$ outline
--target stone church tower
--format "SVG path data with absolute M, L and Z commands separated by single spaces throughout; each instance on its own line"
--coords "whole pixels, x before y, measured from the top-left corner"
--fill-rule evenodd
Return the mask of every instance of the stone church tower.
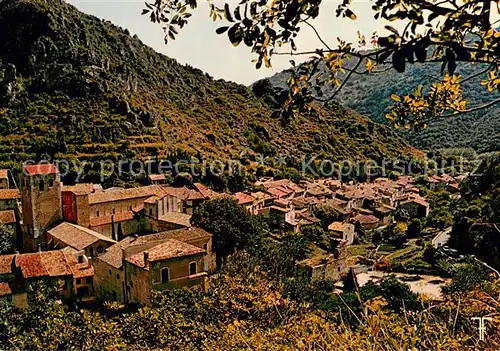
M 55 224 L 62 220 L 62 185 L 58 169 L 52 164 L 42 164 L 40 165 L 29 165 L 24 168 L 22 184 L 23 229 L 23 243 L 26 251 L 38 250 L 39 245 L 43 244 L 45 231 Z

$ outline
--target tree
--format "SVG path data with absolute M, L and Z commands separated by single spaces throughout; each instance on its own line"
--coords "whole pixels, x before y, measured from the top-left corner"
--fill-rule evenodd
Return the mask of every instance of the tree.
M 414 238 L 421 234 L 422 226 L 421 219 L 415 218 L 411 220 L 410 221 L 407 228 L 406 235 L 410 238 Z
M 221 197 L 215 199 L 204 201 L 194 212 L 191 220 L 193 225 L 198 226 L 206 230 L 213 235 L 213 242 L 214 250 L 217 256 L 218 266 L 222 264 L 228 256 L 232 254 L 236 249 L 240 250 L 246 248 L 250 249 L 258 247 L 264 235 L 266 228 L 263 220 L 259 217 L 251 215 L 245 208 L 239 205 L 236 200 L 230 197 Z
M 478 264 L 464 264 L 458 268 L 453 277 L 451 282 L 443 288 L 443 291 L 449 294 L 458 293 L 466 293 L 478 288 L 485 282 L 488 280 L 488 274 L 483 267 Z
M 4 225 L 0 224 L 0 255 L 9 254 L 10 254 L 14 253 L 15 249 L 15 240 L 13 231 Z
M 393 94 L 394 104 L 387 115 L 395 127 L 416 128 L 426 127 L 427 123 L 434 119 L 480 110 L 500 103 L 499 97 L 483 105 L 469 107 L 460 85 L 473 77 L 461 77 L 454 74 L 458 64 L 465 62 L 483 64 L 483 84 L 489 92 L 500 91 L 500 79 L 498 72 L 500 33 L 494 27 L 497 22 L 494 13 L 500 11 L 496 0 L 475 0 L 467 1 L 445 0 L 376 0 L 372 7 L 375 20 L 394 22 L 393 26 L 386 25 L 384 34 L 373 33 L 370 39 L 358 32 L 359 40 L 357 45 L 341 40 L 335 45 L 325 42 L 312 21 L 320 15 L 322 1 L 278 1 L 274 2 L 245 0 L 238 3 L 225 3 L 222 7 L 210 2 L 210 18 L 226 22 L 216 30 L 217 34 L 227 33 L 230 42 L 237 47 L 242 41 L 256 56 L 255 60 L 256 68 L 271 67 L 272 56 L 279 55 L 313 58 L 297 66 L 291 61 L 294 69 L 288 82 L 287 98 L 282 105 L 280 114 L 286 121 L 297 113 L 311 111 L 313 107 L 311 103 L 315 101 L 326 104 L 332 101 L 353 75 L 375 74 L 389 70 L 404 72 L 407 64 L 433 63 L 441 65 L 442 75 L 429 87 L 417 86 L 412 93 L 405 96 Z M 186 25 L 193 9 L 197 8 L 198 0 L 159 0 L 147 2 L 142 14 L 148 14 L 152 22 L 161 24 L 165 31 L 165 42 L 176 37 L 180 29 Z M 298 33 L 304 26 L 312 29 L 321 45 L 314 50 L 299 50 L 296 44 Z M 344 0 L 337 8 L 336 17 L 344 17 L 353 20 L 357 19 L 349 0 Z M 331 85 L 338 86 L 328 97 L 324 95 L 324 88 Z M 327 75 L 322 71 L 322 67 L 327 67 Z

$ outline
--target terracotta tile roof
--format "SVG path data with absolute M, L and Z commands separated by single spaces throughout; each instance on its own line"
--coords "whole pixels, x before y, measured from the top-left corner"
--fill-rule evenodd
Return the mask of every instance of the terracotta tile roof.
M 140 267 L 145 267 L 144 256 L 144 252 L 148 252 L 149 257 L 147 258 L 151 262 L 160 261 L 196 255 L 204 254 L 205 250 L 195 246 L 173 239 L 167 239 L 166 241 L 148 250 L 142 251 L 127 258 L 126 260 Z
M 94 184 L 88 183 L 81 183 L 79 184 L 72 185 L 70 186 L 64 185 L 62 191 L 65 192 L 71 192 L 76 195 L 84 195 L 89 194 L 94 192 Z
M 6 169 L 0 169 L 0 179 L 8 179 L 8 170 Z
M 116 244 L 108 248 L 104 254 L 100 255 L 97 259 L 105 262 L 113 267 L 118 268 L 122 267 L 122 258 L 123 252 L 121 250 L 131 245 L 138 238 L 131 236 L 125 238 Z
M 16 189 L 0 189 L 0 200 L 11 200 L 20 198 L 20 194 L 18 190 Z
M 91 227 L 95 227 L 113 223 L 113 222 L 116 223 L 131 220 L 134 218 L 134 212 L 132 211 L 124 211 L 126 212 L 122 212 L 111 215 L 96 217 L 90 219 L 90 225 Z
M 302 192 L 305 190 L 299 186 L 291 181 L 291 180 L 286 179 L 282 179 L 280 180 L 276 180 L 261 182 L 257 182 L 256 185 L 261 185 L 268 190 L 272 188 L 288 188 L 290 191 L 295 192 Z
M 186 187 L 180 187 L 164 186 L 161 188 L 165 191 L 164 192 L 172 196 L 185 201 L 190 200 L 201 200 L 205 199 L 204 195 L 200 192 L 199 191 L 194 189 L 190 189 Z
M 179 212 L 168 212 L 163 215 L 159 217 L 159 220 L 165 222 L 183 226 L 186 227 L 190 227 L 191 225 L 191 215 Z
M 148 175 L 148 178 L 152 181 L 158 181 L 165 180 L 166 178 L 165 174 L 152 174 Z
M 267 189 L 267 192 L 276 197 L 280 197 L 289 195 L 293 193 L 293 190 L 280 187 L 275 187 L 277 188 L 273 188 Z
M 14 254 L 9 254 L 11 255 L 1 255 L 0 258 L 0 275 L 5 274 L 11 274 L 12 272 L 12 266 L 13 260 L 15 256 Z
M 89 246 L 99 241 L 104 241 L 110 243 L 115 243 L 117 242 L 101 234 L 87 228 L 81 226 L 66 222 L 64 222 L 48 231 L 47 233 L 65 244 L 74 248 L 78 250 L 83 250 Z
M 57 251 L 50 251 L 16 255 L 15 262 L 16 267 L 20 269 L 24 278 L 31 278 L 47 276 L 51 277 L 60 276 L 73 275 L 64 253 L 59 250 Z
M 11 224 L 16 222 L 15 214 L 14 210 L 3 210 L 5 211 L 0 211 L 0 224 Z
M 199 191 L 205 198 L 209 199 L 217 197 L 222 195 L 216 192 L 204 185 L 200 183 L 195 183 L 193 184 L 195 188 L 195 189 Z
M 339 221 L 331 223 L 328 227 L 328 230 L 332 231 L 343 232 L 347 230 L 354 230 L 354 225 L 350 223 L 338 222 Z
M 376 223 L 380 220 L 378 218 L 372 215 L 357 214 L 353 219 L 355 221 L 357 221 L 363 224 L 371 224 Z
M 268 194 L 264 192 L 260 191 L 258 192 L 254 192 L 250 193 L 251 196 L 256 199 L 260 201 L 265 200 L 271 200 L 272 198 L 273 197 Z
M 58 171 L 55 165 L 51 164 L 37 164 L 35 165 L 29 165 L 25 166 L 25 172 L 29 175 L 33 176 L 34 175 L 39 175 L 54 174 L 58 173 Z
M 9 284 L 5 282 L 1 282 L 0 285 L 0 296 L 4 296 L 11 295 L 12 293 L 11 288 L 10 290 Z
M 157 185 L 150 185 L 152 186 L 136 187 L 138 188 L 121 189 L 110 191 L 105 191 L 93 193 L 89 195 L 89 204 L 91 205 L 101 203 L 112 202 L 132 199 L 141 198 L 147 198 L 156 195 L 161 195 L 164 193 L 161 186 Z
M 161 199 L 162 197 L 155 195 L 153 196 L 152 196 L 148 198 L 143 202 L 147 204 L 151 204 L 153 205 L 157 203 L 157 201 Z
M 250 204 L 254 202 L 255 198 L 249 194 L 248 194 L 244 192 L 238 192 L 234 194 L 235 199 L 237 200 L 239 205 L 243 205 Z
M 413 202 L 425 207 L 429 207 L 429 203 L 423 198 L 421 197 L 412 197 L 402 203 L 403 204 L 409 203 Z

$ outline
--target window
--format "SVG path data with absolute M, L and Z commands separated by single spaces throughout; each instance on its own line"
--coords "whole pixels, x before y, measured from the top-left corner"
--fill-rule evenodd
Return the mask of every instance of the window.
M 48 182 L 49 189 L 50 188 L 54 186 L 54 181 L 51 177 Z
M 170 275 L 169 268 L 163 268 L 161 271 L 161 282 L 164 283 L 168 283 L 170 280 Z
M 112 273 L 110 269 L 109 271 L 109 275 L 112 275 Z
M 104 250 L 102 246 L 98 246 L 97 248 L 97 252 L 98 254 L 102 254 Z
M 83 256 L 81 255 L 79 256 L 78 257 L 78 263 L 84 263 Z
M 44 191 L 45 185 L 43 180 L 40 180 L 39 185 L 39 191 L 42 192 Z
M 120 278 L 119 273 L 118 275 L 117 273 L 116 277 L 119 281 Z
M 92 246 L 90 249 L 90 256 L 93 257 L 94 257 L 94 252 Z
M 191 262 L 189 265 L 189 271 L 190 275 L 194 275 L 197 274 L 197 263 L 195 262 Z
M 149 213 L 151 217 L 153 214 L 153 209 L 149 209 Z
M 99 210 L 97 210 L 96 213 L 96 217 L 99 217 Z
M 113 214 L 117 213 L 116 212 L 115 208 L 113 208 L 112 211 Z

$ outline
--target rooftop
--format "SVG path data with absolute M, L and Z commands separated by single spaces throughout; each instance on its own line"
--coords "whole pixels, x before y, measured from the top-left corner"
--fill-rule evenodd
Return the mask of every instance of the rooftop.
M 49 251 L 16 255 L 14 259 L 15 261 L 15 266 L 20 269 L 24 278 L 31 278 L 47 276 L 50 277 L 73 275 L 65 255 L 63 251 L 57 250 L 59 251 Z
M 145 267 L 145 257 L 144 253 L 147 252 L 148 254 L 148 260 L 151 262 L 166 260 L 189 256 L 204 254 L 205 250 L 189 244 L 173 239 L 167 239 L 164 243 L 159 244 L 148 250 L 142 251 L 131 256 L 126 260 L 140 267 Z
M 254 202 L 255 198 L 251 195 L 244 192 L 238 192 L 234 194 L 234 196 L 240 205 L 250 204 Z
M 105 253 L 97 258 L 116 268 L 120 268 L 122 265 L 122 250 L 134 245 L 141 245 L 150 242 L 156 241 L 161 242 L 162 240 L 173 239 L 187 243 L 192 243 L 199 240 L 212 238 L 211 234 L 200 228 L 195 227 L 173 230 L 159 233 L 136 237 L 134 236 L 129 236 L 107 249 Z
M 11 224 L 16 222 L 16 220 L 14 210 L 2 210 L 4 211 L 0 211 L 0 224 Z
M 0 169 L 0 179 L 8 179 L 8 170 L 6 169 Z
M 48 231 L 48 234 L 59 240 L 67 245 L 72 247 L 78 250 L 82 250 L 95 243 L 100 240 L 105 241 L 109 243 L 115 243 L 117 242 L 101 234 L 87 228 L 81 226 L 66 222 L 64 222 Z
M 31 176 L 36 175 L 40 175 L 55 174 L 59 173 L 55 165 L 51 164 L 38 164 L 34 165 L 29 165 L 25 166 L 25 172 L 29 175 Z
M 0 296 L 5 296 L 13 294 L 10 288 L 8 283 L 4 282 L 0 282 Z
M 350 223 L 339 222 L 337 221 L 332 223 L 328 226 L 328 230 L 332 231 L 336 231 L 343 232 L 346 230 L 354 230 L 354 225 Z
M 183 226 L 186 227 L 190 227 L 191 225 L 191 216 L 192 215 L 179 212 L 168 212 L 163 215 L 159 216 L 158 220 L 165 222 Z
M 150 186 L 146 186 L 134 188 L 113 190 L 113 191 L 96 192 L 89 195 L 89 204 L 91 205 L 101 203 L 112 202 L 132 199 L 141 198 L 147 198 L 156 195 L 161 195 L 164 193 L 161 186 L 157 185 L 152 185 Z
M 9 200 L 18 199 L 20 196 L 20 194 L 18 190 L 16 189 L 0 189 L 0 200 Z
M 94 217 L 90 219 L 90 225 L 91 227 L 95 227 L 113 223 L 124 222 L 122 221 L 132 220 L 134 217 L 134 212 L 132 211 L 126 211 L 124 212 L 120 212 L 113 215 L 102 216 L 98 217 Z

